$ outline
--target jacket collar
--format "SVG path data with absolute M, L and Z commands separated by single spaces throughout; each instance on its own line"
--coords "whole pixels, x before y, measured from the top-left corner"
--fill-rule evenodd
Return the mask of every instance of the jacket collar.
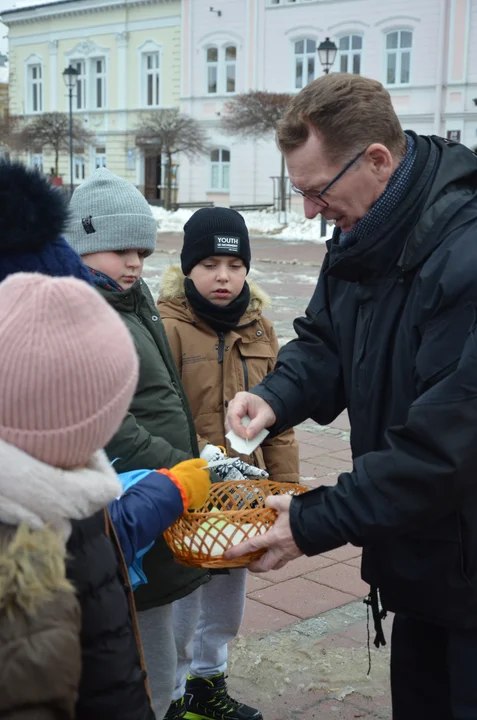
M 145 284 L 141 277 L 129 289 L 118 292 L 99 286 L 96 287 L 106 299 L 111 306 L 117 311 L 126 312 L 135 312 L 140 305 L 143 297 L 143 291 Z
M 414 133 L 410 133 L 415 139 L 417 146 L 417 157 L 408 192 L 402 202 L 384 225 L 358 244 L 347 249 L 339 246 L 339 230 L 336 230 L 331 240 L 327 243 L 329 254 L 328 274 L 350 281 L 357 281 L 395 275 L 400 272 L 398 264 L 406 245 L 407 268 L 413 268 L 420 259 L 423 242 L 418 224 L 422 215 L 438 202 L 446 193 L 455 192 L 457 187 L 462 189 L 463 194 L 475 192 L 477 188 L 477 157 L 465 147 L 444 141 L 440 138 L 418 136 Z M 433 232 L 427 239 L 426 246 L 427 255 L 442 240 L 442 233 Z
M 184 288 L 184 276 L 179 266 L 171 266 L 165 270 L 162 278 L 159 298 L 158 303 L 161 314 L 165 315 L 165 308 L 171 309 L 174 308 L 174 314 L 180 314 L 181 318 L 195 324 L 201 323 L 206 326 L 195 313 L 186 300 Z M 269 297 L 257 284 L 252 281 L 248 280 L 250 288 L 250 302 L 246 312 L 240 321 L 238 327 L 244 323 L 252 323 L 262 312 L 262 311 L 271 305 L 271 301 Z

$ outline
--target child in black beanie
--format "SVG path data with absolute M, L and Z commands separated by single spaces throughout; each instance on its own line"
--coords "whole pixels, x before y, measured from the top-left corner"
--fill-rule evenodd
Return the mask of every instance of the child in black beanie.
M 224 418 L 228 402 L 241 390 L 248 390 L 261 381 L 274 366 L 278 350 L 278 342 L 271 322 L 261 314 L 271 301 L 260 288 L 246 280 L 250 267 L 251 255 L 248 231 L 243 217 L 234 210 L 219 207 L 199 209 L 184 226 L 184 242 L 181 255 L 181 267 L 171 267 L 165 272 L 158 305 L 172 351 L 194 416 L 202 457 L 210 461 L 225 457 L 220 445 L 225 447 L 228 455 L 235 455 L 225 437 Z M 178 656 L 178 666 L 175 693 L 165 720 L 198 717 L 220 720 L 262 720 L 262 712 L 232 699 L 228 694 L 225 679 L 228 643 L 237 635 L 242 620 L 245 603 L 246 569 L 232 569 L 228 574 L 214 574 L 210 582 L 173 604 L 174 631 Z M 225 465 L 214 470 L 225 480 L 270 476 L 275 481 L 299 482 L 298 448 L 292 429 L 265 442 L 250 456 L 240 456 L 233 465 Z

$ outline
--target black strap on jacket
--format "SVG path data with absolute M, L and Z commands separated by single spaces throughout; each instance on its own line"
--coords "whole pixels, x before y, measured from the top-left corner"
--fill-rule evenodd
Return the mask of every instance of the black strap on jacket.
M 377 586 L 371 586 L 369 596 L 362 601 L 367 605 L 367 637 L 368 659 L 368 675 L 370 674 L 371 668 L 370 638 L 369 629 L 369 609 L 371 606 L 374 628 L 376 633 L 374 641 L 375 647 L 385 646 L 386 642 L 382 626 L 382 620 L 386 619 L 387 613 L 384 607 L 380 609 L 379 596 L 379 592 Z

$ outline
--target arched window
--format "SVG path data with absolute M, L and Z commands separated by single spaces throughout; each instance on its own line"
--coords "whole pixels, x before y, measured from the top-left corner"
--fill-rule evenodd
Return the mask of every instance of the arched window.
M 237 49 L 235 45 L 229 45 L 224 48 L 225 58 L 225 85 L 227 94 L 235 92 L 236 86 L 236 71 Z
M 207 92 L 210 94 L 216 94 L 218 91 L 218 49 L 215 45 L 207 48 L 206 53 L 207 79 Z
M 317 57 L 316 48 L 316 40 L 309 38 L 295 41 L 294 46 L 294 88 L 301 89 L 310 82 L 315 79 Z
M 338 57 L 339 71 L 346 73 L 361 74 L 363 39 L 362 35 L 353 34 L 340 37 L 338 44 Z
M 142 53 L 143 75 L 144 79 L 143 96 L 143 104 L 147 107 L 158 107 L 160 104 L 160 54 L 158 49 L 153 51 Z
M 26 64 L 26 105 L 28 113 L 39 113 L 43 112 L 43 67 L 40 59 L 33 56 Z
M 211 176 L 211 180 L 210 184 L 211 190 L 229 191 L 230 187 L 230 151 L 225 149 L 213 149 L 210 154 Z
M 224 94 L 236 92 L 237 60 L 237 47 L 231 43 L 221 47 L 214 45 L 206 48 L 206 90 L 208 94 Z
M 412 31 L 406 30 L 397 30 L 386 34 L 386 85 L 404 85 L 410 83 L 412 45 L 413 35 Z

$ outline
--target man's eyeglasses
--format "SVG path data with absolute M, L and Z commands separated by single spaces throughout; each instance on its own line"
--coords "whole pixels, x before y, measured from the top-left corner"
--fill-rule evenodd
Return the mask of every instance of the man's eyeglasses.
M 292 185 L 291 187 L 294 192 L 311 201 L 324 209 L 329 207 L 329 203 L 323 198 L 323 195 L 349 170 L 366 151 L 366 149 L 357 154 L 325 187 L 322 191 L 312 194 L 301 190 Z

